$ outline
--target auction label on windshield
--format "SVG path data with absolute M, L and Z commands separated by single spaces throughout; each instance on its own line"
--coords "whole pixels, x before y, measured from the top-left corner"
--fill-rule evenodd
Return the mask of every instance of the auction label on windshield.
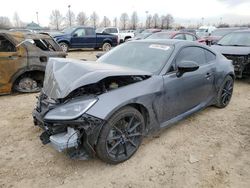
M 170 49 L 170 46 L 166 45 L 158 44 L 152 44 L 148 47 L 151 48 L 156 49 L 165 50 L 166 51 Z

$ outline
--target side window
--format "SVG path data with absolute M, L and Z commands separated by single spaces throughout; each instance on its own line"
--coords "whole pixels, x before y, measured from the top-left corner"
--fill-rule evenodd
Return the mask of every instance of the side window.
M 118 33 L 118 32 L 117 28 L 111 28 L 110 31 L 111 29 L 111 33 Z
M 206 57 L 204 49 L 199 47 L 187 47 L 183 49 L 182 49 L 178 55 L 177 54 L 176 62 L 177 66 L 180 62 L 185 61 L 193 61 L 197 63 L 197 64 L 201 66 L 201 65 L 206 64 Z
M 111 33 L 111 29 L 109 28 L 108 28 L 103 31 L 106 33 Z
M 187 42 L 188 41 L 195 41 L 197 39 L 195 37 L 189 34 L 185 34 Z
M 182 34 L 177 34 L 177 35 L 172 38 L 174 39 L 185 40 L 185 36 Z
M 85 31 L 86 36 L 92 35 L 96 35 L 95 34 L 94 30 L 90 28 L 86 28 Z
M 208 63 L 213 61 L 216 60 L 216 55 L 213 53 L 207 50 L 204 50 L 206 55 L 206 59 Z
M 0 52 L 15 52 L 16 50 L 15 46 L 7 39 L 5 37 L 1 36 L 0 37 Z
M 85 30 L 86 29 L 81 28 L 83 29 L 79 29 L 75 31 L 74 35 L 76 35 L 76 37 L 84 37 L 86 35 Z

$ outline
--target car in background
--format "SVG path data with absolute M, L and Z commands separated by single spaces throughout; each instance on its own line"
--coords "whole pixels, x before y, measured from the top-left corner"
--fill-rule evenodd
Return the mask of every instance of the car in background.
M 185 28 L 187 29 L 181 29 L 178 31 L 182 32 L 186 32 L 191 33 L 196 35 L 197 30 L 195 29 L 191 29 Z
M 165 31 L 161 32 L 158 32 L 151 35 L 146 38 L 147 39 L 176 39 L 181 40 L 196 41 L 202 43 L 204 43 L 204 41 L 199 39 L 199 37 L 194 34 L 186 32 L 174 31 Z
M 37 105 L 33 112 L 34 124 L 41 127 L 44 131 L 40 137 L 43 144 L 50 144 L 58 151 L 67 153 L 72 159 L 88 159 L 96 156 L 107 163 L 116 164 L 123 162 L 131 158 L 141 145 L 143 137 L 164 129 L 181 120 L 209 106 L 214 105 L 220 108 L 226 107 L 229 103 L 233 93 L 234 79 L 234 72 L 232 63 L 219 53 L 204 45 L 188 41 L 174 40 L 142 40 L 125 43 L 111 50 L 94 62 L 83 62 L 79 60 L 67 59 L 51 59 L 47 67 L 43 90 L 38 98 Z
M 231 60 L 232 60 L 234 67 L 235 73 L 238 78 L 242 78 L 244 76 L 249 76 L 250 74 L 250 30 L 243 30 L 241 31 L 236 31 L 228 34 L 223 37 L 218 41 L 216 45 L 210 46 L 215 50 L 216 50 L 221 53 L 227 58 Z
M 144 39 L 153 34 L 154 33 L 156 33 L 162 31 L 161 29 L 146 29 L 144 30 L 140 33 L 139 33 L 133 38 L 130 40 L 139 40 Z
M 12 92 L 20 92 L 24 93 L 41 91 L 40 90 L 43 85 L 43 83 L 45 68 L 50 57 L 59 57 L 64 58 L 67 54 L 63 52 L 60 46 L 54 41 L 52 37 L 45 35 L 30 33 L 4 31 L 0 31 L 0 95 L 5 94 L 9 94 Z
M 217 43 L 221 38 L 227 34 L 228 34 L 235 31 L 239 30 L 248 29 L 246 28 L 237 27 L 234 27 L 230 28 L 219 28 L 211 32 L 211 35 L 208 36 L 203 39 L 205 40 L 207 45 L 213 45 Z
M 119 28 L 115 27 L 106 27 L 104 28 L 100 28 L 96 29 L 96 33 L 105 33 L 112 34 L 118 36 L 118 39 L 119 43 L 122 43 L 128 40 L 129 39 L 134 37 L 134 33 L 132 32 L 130 32 L 131 30 L 129 32 L 124 31 L 120 31 Z
M 196 35 L 200 37 L 206 37 L 210 35 L 211 35 L 211 34 L 215 29 L 216 31 L 216 27 L 212 26 L 203 26 L 199 27 L 200 28 L 196 31 Z
M 75 26 L 77 27 L 72 27 L 64 29 L 61 33 L 58 33 L 53 36 L 56 41 L 60 45 L 64 52 L 66 52 L 70 49 L 93 48 L 96 49 L 102 48 L 103 51 L 108 51 L 113 47 L 115 47 L 118 43 L 118 38 L 117 36 L 106 33 L 96 33 L 94 28 L 93 27 Z

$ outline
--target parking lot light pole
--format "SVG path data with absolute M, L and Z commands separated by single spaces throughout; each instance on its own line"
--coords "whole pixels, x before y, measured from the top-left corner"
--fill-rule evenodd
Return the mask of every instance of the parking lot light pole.
M 71 21 L 71 13 L 70 9 L 71 5 L 68 5 L 68 7 L 69 11 L 68 9 L 69 13 L 68 11 L 69 16 L 69 20 L 70 28 L 72 24 Z

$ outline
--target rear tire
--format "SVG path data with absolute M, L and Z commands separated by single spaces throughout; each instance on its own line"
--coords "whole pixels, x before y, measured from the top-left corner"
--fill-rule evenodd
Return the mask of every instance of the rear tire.
M 105 42 L 102 46 L 102 50 L 106 52 L 110 50 L 112 47 L 112 46 L 109 42 Z
M 230 76 L 228 75 L 223 82 L 219 90 L 217 95 L 216 102 L 215 106 L 219 108 L 224 108 L 229 104 L 233 93 L 234 79 Z
M 69 48 L 68 44 L 64 42 L 60 42 L 59 44 L 63 51 L 64 52 L 68 52 Z
M 125 161 L 132 157 L 139 147 L 142 141 L 143 134 L 145 125 L 143 116 L 139 111 L 132 107 L 125 107 L 115 113 L 107 122 L 104 126 L 100 133 L 96 148 L 97 156 L 103 161 L 112 164 L 117 164 Z

